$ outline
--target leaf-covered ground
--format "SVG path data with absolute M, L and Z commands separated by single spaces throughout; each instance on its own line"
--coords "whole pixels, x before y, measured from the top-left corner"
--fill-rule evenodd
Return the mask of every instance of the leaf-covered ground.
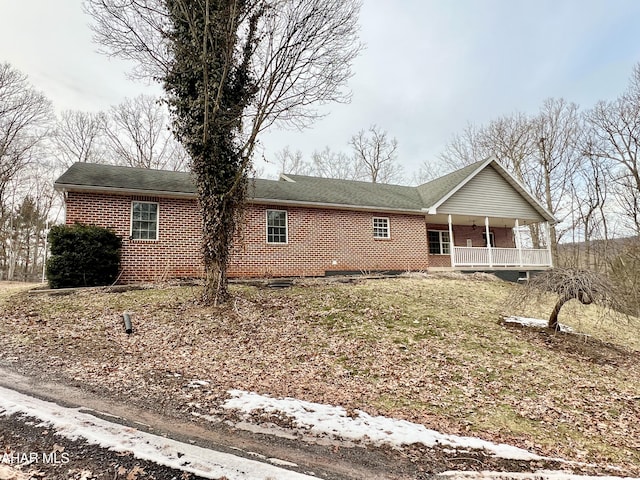
M 470 435 L 523 447 L 542 455 L 623 467 L 622 474 L 640 474 L 640 330 L 636 319 L 602 318 L 594 307 L 566 304 L 559 319 L 583 334 L 572 335 L 501 325 L 502 314 L 522 314 L 544 318 L 553 305 L 553 298 L 545 305 L 528 306 L 517 312 L 505 306 L 515 285 L 485 278 L 414 277 L 350 283 L 309 281 L 281 290 L 241 285 L 233 286 L 234 300 L 224 308 L 205 308 L 197 303 L 198 287 L 171 287 L 112 293 L 101 290 L 89 290 L 63 296 L 33 295 L 11 292 L 0 296 L 0 363 L 39 375 L 56 378 L 171 413 L 221 414 L 220 405 L 230 389 L 241 389 L 279 397 L 291 397 L 410 420 L 445 433 Z M 135 333 L 125 334 L 121 314 L 131 312 Z

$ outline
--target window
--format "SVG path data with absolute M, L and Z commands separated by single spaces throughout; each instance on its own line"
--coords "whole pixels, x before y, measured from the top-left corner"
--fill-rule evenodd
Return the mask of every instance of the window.
M 446 254 L 450 254 L 450 239 L 448 231 L 444 231 L 428 230 L 429 254 L 440 254 L 444 255 Z
M 157 240 L 158 236 L 158 203 L 148 202 L 139 202 L 135 201 L 132 203 L 131 228 L 131 238 L 135 240 Z
M 492 248 L 493 247 L 495 247 L 495 239 L 494 232 L 489 232 L 489 236 Z M 482 235 L 485 248 L 487 245 L 488 247 L 487 242 L 486 232 L 483 232 Z
M 267 210 L 266 214 L 267 216 L 267 243 L 287 243 L 287 211 L 271 210 Z
M 373 218 L 373 234 L 374 238 L 381 239 L 390 239 L 389 226 L 389 218 Z

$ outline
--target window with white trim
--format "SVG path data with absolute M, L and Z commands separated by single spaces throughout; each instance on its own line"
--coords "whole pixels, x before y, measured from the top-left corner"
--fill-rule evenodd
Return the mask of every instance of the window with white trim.
M 450 239 L 448 231 L 428 230 L 428 234 L 429 252 L 431 254 L 440 255 L 438 254 L 446 255 L 450 254 Z
M 288 243 L 287 211 L 275 210 L 266 210 L 267 224 L 267 243 Z
M 389 219 L 385 217 L 373 217 L 373 237 L 377 239 L 390 239 L 389 223 Z
M 158 213 L 159 205 L 155 202 L 150 202 L 132 201 L 131 222 L 131 238 L 135 240 L 158 240 Z

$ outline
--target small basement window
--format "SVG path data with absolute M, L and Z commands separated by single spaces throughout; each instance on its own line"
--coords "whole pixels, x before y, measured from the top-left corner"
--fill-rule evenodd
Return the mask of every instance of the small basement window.
M 145 202 L 135 201 L 132 202 L 131 225 L 131 238 L 135 240 L 157 240 L 158 236 L 158 211 L 159 207 L 158 203 L 152 202 Z
M 379 239 L 390 239 L 389 224 L 389 219 L 385 217 L 373 217 L 373 234 L 374 238 Z
M 284 244 L 288 242 L 288 230 L 287 211 L 275 210 L 266 210 L 267 222 L 267 243 Z

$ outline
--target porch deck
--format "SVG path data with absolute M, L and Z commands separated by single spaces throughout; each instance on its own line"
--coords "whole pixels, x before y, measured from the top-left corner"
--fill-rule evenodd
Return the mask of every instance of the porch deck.
M 548 268 L 552 267 L 552 258 L 549 249 L 514 248 L 484 247 L 461 247 L 455 246 L 452 257 L 452 267 L 495 268 L 506 268 L 510 267 L 529 268 Z

